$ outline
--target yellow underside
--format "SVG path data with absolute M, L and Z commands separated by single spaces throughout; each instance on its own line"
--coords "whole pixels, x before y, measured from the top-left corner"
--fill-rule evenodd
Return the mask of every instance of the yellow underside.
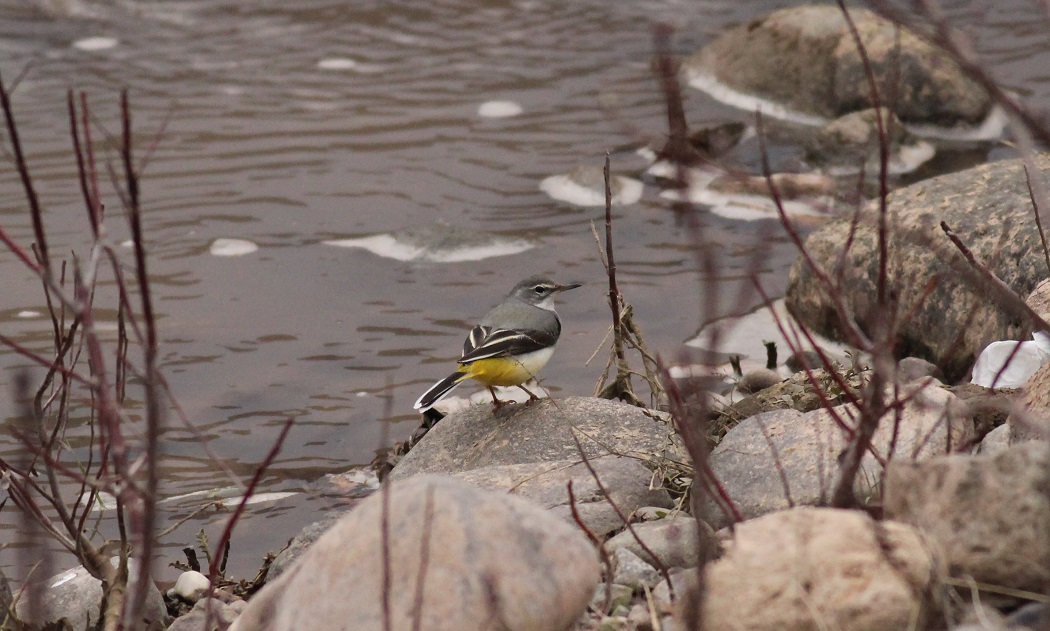
M 481 359 L 460 367 L 460 371 L 479 382 L 487 386 L 514 386 L 522 384 L 535 377 L 537 372 L 546 364 L 554 349 L 545 349 L 515 358 L 495 358 Z

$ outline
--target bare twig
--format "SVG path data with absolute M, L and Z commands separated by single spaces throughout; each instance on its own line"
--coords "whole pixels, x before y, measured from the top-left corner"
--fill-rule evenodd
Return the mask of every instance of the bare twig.
M 605 599 L 603 607 L 603 612 L 608 612 L 611 602 L 612 595 L 611 590 L 613 565 L 602 540 L 587 526 L 578 512 L 576 500 L 573 488 L 573 483 L 571 479 L 567 483 L 567 491 L 569 502 L 570 511 L 574 521 L 596 547 L 609 574 L 605 583 Z
M 423 538 L 413 599 L 412 616 L 412 631 L 420 631 L 421 627 L 423 611 L 425 580 L 429 566 L 432 525 L 434 517 L 433 494 L 433 486 L 427 488 L 424 511 L 424 517 L 422 526 Z
M 1047 239 L 1041 219 L 1041 213 L 1035 192 L 1033 190 L 1033 183 L 1029 163 L 1031 160 L 1031 154 L 1026 153 L 1024 169 L 1026 184 L 1029 195 L 1032 205 L 1033 214 L 1041 241 L 1044 258 L 1047 266 L 1048 273 L 1050 273 L 1050 249 L 1048 249 Z M 1046 189 L 1045 184 L 1041 179 L 1037 185 L 1044 189 Z M 1040 197 L 1046 199 L 1046 190 Z
M 41 257 L 44 262 L 43 272 L 49 277 L 51 273 L 49 265 L 50 259 L 43 224 L 43 211 L 30 174 L 21 143 L 19 131 L 15 121 L 9 93 L 0 77 L 0 101 L 11 146 L 14 153 L 15 165 L 24 189 L 25 198 L 30 207 L 30 212 L 36 244 L 40 249 Z
M 639 536 L 628 518 L 613 500 L 611 495 L 598 475 L 577 436 L 574 430 L 572 436 L 583 463 L 587 469 L 602 495 L 605 501 L 610 506 L 638 544 L 651 560 L 664 577 L 669 586 L 671 599 L 674 600 L 675 594 L 670 579 L 669 570 L 663 562 Z
M 970 279 L 978 288 L 991 294 L 991 298 L 1002 308 L 1028 321 L 1036 330 L 1050 332 L 1050 325 L 1037 313 L 1030 307 L 1007 285 L 1000 279 L 985 265 L 981 263 L 946 222 L 940 221 L 940 227 L 959 251 L 976 274 L 976 278 Z

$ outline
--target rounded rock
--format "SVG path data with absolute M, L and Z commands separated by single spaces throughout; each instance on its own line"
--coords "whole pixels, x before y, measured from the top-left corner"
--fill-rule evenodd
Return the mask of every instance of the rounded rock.
M 195 603 L 210 589 L 211 585 L 210 581 L 207 576 L 197 571 L 190 570 L 182 573 L 177 580 L 174 589 L 175 595 L 184 601 L 190 603 Z
M 596 551 L 581 531 L 525 500 L 472 487 L 449 477 L 427 475 L 390 483 L 390 488 L 367 498 L 312 545 L 294 565 L 256 594 L 232 628 L 236 631 L 289 631 L 301 629 L 382 629 L 386 599 L 392 629 L 409 629 L 418 615 L 421 628 L 436 631 L 456 630 L 559 631 L 569 628 L 586 609 L 601 575 Z
M 936 614 L 934 594 L 941 588 L 942 569 L 936 551 L 917 529 L 895 522 L 877 522 L 860 511 L 800 507 L 738 524 L 733 542 L 722 558 L 706 567 L 702 624 L 696 628 L 736 631 L 847 629 L 854 631 L 878 631 L 921 627 Z M 689 597 L 696 598 L 695 589 L 684 601 L 682 612 L 688 611 Z

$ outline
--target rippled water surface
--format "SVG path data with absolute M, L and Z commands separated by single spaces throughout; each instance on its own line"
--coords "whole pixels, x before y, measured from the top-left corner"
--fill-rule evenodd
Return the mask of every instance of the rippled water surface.
M 100 128 L 116 134 L 118 90 L 129 87 L 139 156 L 152 152 L 142 183 L 145 229 L 161 339 L 162 365 L 177 399 L 233 473 L 246 477 L 265 456 L 287 416 L 297 422 L 260 488 L 264 491 L 298 491 L 325 475 L 369 462 L 384 440 L 403 439 L 417 424 L 410 402 L 450 368 L 466 330 L 520 278 L 536 272 L 586 284 L 559 303 L 565 333 L 543 383 L 555 394 L 590 394 L 606 355 L 586 364 L 609 326 L 602 269 L 589 226 L 600 214 L 554 202 L 538 189 L 542 178 L 585 164 L 600 165 L 606 150 L 646 134 L 658 143 L 666 127 L 662 99 L 650 68 L 654 20 L 674 24 L 676 51 L 688 55 L 726 26 L 758 17 L 784 2 L 443 1 L 428 3 L 203 0 L 105 3 L 54 1 L 48 10 L 0 1 L 0 71 L 8 82 L 27 69 L 14 94 L 16 113 L 46 214 L 53 252 L 87 254 L 87 227 L 68 136 L 67 89 L 84 90 Z M 700 278 L 691 239 L 665 201 L 649 190 L 640 202 L 614 212 L 620 280 L 654 351 L 672 353 L 701 326 Z M 1037 8 L 1016 1 L 989 14 L 967 4 L 951 9 L 962 25 L 978 25 L 979 46 L 1008 86 L 1046 104 L 1047 31 L 1030 16 Z M 522 253 L 472 262 L 400 261 L 323 243 L 433 227 L 533 245 Z M 759 277 L 770 295 L 782 295 L 794 250 L 778 230 L 767 236 L 759 224 L 709 217 L 705 242 L 720 263 L 719 281 L 730 295 L 757 251 L 763 256 Z M 314 491 L 253 507 L 236 533 L 229 568 L 233 576 L 252 576 L 262 557 L 338 501 Z M 40 351 L 50 347 L 49 322 L 22 312 L 44 310 L 40 287 L 7 250 L 0 252 L 0 332 Z M 165 498 L 227 485 L 197 439 L 170 416 L 162 447 Z M 6 154 L 0 174 L 0 223 L 23 244 L 33 240 L 18 181 Z M 180 526 L 163 539 L 165 561 L 177 558 L 201 528 L 216 540 L 229 512 L 212 512 Z M 685 107 L 691 123 L 749 121 L 750 117 L 689 90 Z M 14 567 L 17 538 L 13 505 L 0 510 L 0 567 Z M 118 200 L 103 174 L 112 240 L 127 239 Z M 259 250 L 234 258 L 210 253 L 215 239 L 250 240 Z M 483 117 L 478 109 L 489 101 L 507 101 L 522 108 L 517 116 Z M 6 394 L 20 358 L 0 348 L 0 386 Z M 165 509 L 161 526 L 173 526 L 189 509 Z M 71 431 L 71 447 L 82 449 L 87 430 Z M 0 454 L 9 458 L 19 447 L 2 437 Z M 734 302 L 730 296 L 716 305 L 724 314 Z M 112 164 L 116 156 L 109 144 L 101 155 Z M 114 304 L 103 290 L 99 306 Z

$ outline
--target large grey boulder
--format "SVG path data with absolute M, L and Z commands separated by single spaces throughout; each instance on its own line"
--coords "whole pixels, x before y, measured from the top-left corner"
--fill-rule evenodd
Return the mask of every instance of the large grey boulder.
M 782 9 L 727 31 L 682 64 L 688 83 L 720 97 L 719 84 L 739 93 L 780 104 L 792 112 L 822 119 L 833 119 L 848 113 L 873 107 L 864 63 L 841 11 L 834 5 L 810 5 Z M 992 111 L 992 102 L 982 88 L 966 76 L 947 56 L 907 30 L 903 30 L 867 10 L 851 7 L 850 11 L 877 78 L 882 103 L 894 102 L 896 115 L 906 123 L 919 123 L 941 127 L 976 126 Z
M 612 581 L 616 584 L 630 586 L 634 592 L 640 592 L 647 588 L 653 588 L 660 580 L 660 574 L 655 568 L 633 552 L 626 548 L 619 548 L 609 553 L 613 569 Z
M 888 198 L 888 279 L 900 305 L 899 312 L 911 316 L 901 323 L 894 351 L 900 356 L 923 357 L 938 365 L 951 382 L 966 374 L 980 350 L 994 340 L 1023 339 L 1028 325 L 981 289 L 976 290 L 963 280 L 972 269 L 938 226 L 944 220 L 978 258 L 1022 298 L 1049 274 L 1034 219 L 1022 160 L 1007 160 L 929 179 L 892 192 Z M 863 210 L 849 251 L 843 256 L 844 244 L 850 242 L 850 217 L 835 220 L 810 235 L 804 246 L 819 266 L 834 278 L 841 263 L 843 273 L 837 293 L 845 307 L 863 330 L 872 331 L 876 319 L 884 317 L 874 304 L 879 267 L 876 222 L 879 206 L 873 202 Z M 798 320 L 816 332 L 834 338 L 840 334 L 841 327 L 832 296 L 801 257 L 791 269 L 786 299 L 787 308 Z M 1040 173 L 1032 177 L 1050 176 L 1050 158 L 1043 154 L 1036 159 Z M 930 294 L 922 299 L 931 280 L 937 283 Z
M 684 606 L 679 617 L 684 629 L 736 631 L 848 629 L 855 631 L 922 628 L 935 612 L 935 591 L 940 587 L 941 570 L 936 551 L 917 530 L 907 525 L 889 521 L 877 522 L 862 512 L 804 507 L 765 516 L 740 524 L 724 556 L 706 568 L 701 621 L 692 627 Z M 695 590 L 686 597 L 696 598 Z
M 1030 440 L 1050 440 L 1050 364 L 1046 364 L 1034 372 L 1024 385 L 1016 408 L 1012 410 L 1007 422 L 1009 429 L 1009 442 L 1014 443 Z
M 434 631 L 562 631 L 569 628 L 586 609 L 601 575 L 597 554 L 583 532 L 523 499 L 479 489 L 449 477 L 428 475 L 391 483 L 386 512 L 382 491 L 365 500 L 313 544 L 294 565 L 256 594 L 232 628 L 241 631 L 320 629 L 332 631 L 379 631 L 384 629 L 384 567 L 389 568 L 387 593 L 391 631 L 412 630 L 415 617 L 421 617 L 419 628 Z M 384 547 L 384 512 L 389 535 Z
M 993 456 L 952 455 L 921 462 L 896 462 L 889 465 L 885 479 L 884 508 L 886 518 L 911 524 L 925 532 L 943 551 L 952 575 L 960 578 L 971 577 L 979 583 L 1042 592 L 1050 578 L 1050 443 L 1034 441 L 1013 446 Z
M 838 458 L 849 441 L 846 433 L 826 409 L 803 413 L 781 410 L 756 415 L 731 428 L 709 457 L 710 467 L 743 517 L 748 519 L 794 506 L 824 504 L 830 499 L 839 471 Z M 905 401 L 898 418 L 892 410 L 882 418 L 870 444 L 885 459 L 926 459 L 964 445 L 972 438 L 973 428 L 968 409 L 935 380 L 927 378 L 901 387 L 900 400 Z M 854 491 L 861 500 L 876 495 L 884 472 L 878 460 L 868 451 L 862 459 L 860 472 L 854 481 Z M 708 496 L 694 488 L 694 514 L 717 529 L 730 524 L 730 518 Z M 845 404 L 832 408 L 843 421 L 854 426 L 858 414 L 854 405 Z
M 178 618 L 168 627 L 167 631 L 223 631 L 227 630 L 245 609 L 248 603 L 239 599 L 226 602 L 218 598 L 203 598 L 198 600 L 191 610 Z M 210 627 L 205 625 L 210 620 Z
M 807 143 L 806 158 L 809 163 L 819 168 L 822 172 L 838 176 L 857 173 L 862 169 L 871 176 L 877 177 L 880 172 L 881 146 L 883 137 L 889 141 L 887 166 L 889 173 L 905 173 L 913 171 L 934 156 L 935 150 L 931 144 L 917 138 L 906 129 L 900 119 L 886 107 L 878 109 L 872 108 L 844 115 L 827 124 Z
M 611 453 L 644 459 L 657 458 L 673 448 L 673 429 L 667 415 L 608 400 L 585 397 L 570 397 L 563 399 L 545 399 L 527 404 L 512 404 L 494 412 L 491 405 L 476 405 L 445 417 L 396 465 L 391 474 L 391 479 L 403 479 L 419 473 L 452 473 L 490 466 L 580 459 L 573 437 L 574 431 L 589 458 Z
M 1010 426 L 1006 424 L 997 427 L 984 436 L 976 453 L 987 456 L 995 455 L 1008 449 L 1011 444 L 1010 435 Z
M 575 523 L 570 504 L 567 485 L 572 482 L 576 513 L 589 531 L 600 537 L 624 527 L 624 523 L 617 511 L 628 517 L 637 509 L 645 506 L 672 507 L 673 502 L 667 490 L 652 484 L 653 473 L 634 458 L 608 455 L 595 458 L 589 461 L 600 483 L 580 459 L 485 467 L 455 474 L 457 478 L 480 488 L 504 491 L 524 498 L 547 509 L 569 523 Z
M 0 569 L 0 616 L 7 618 L 8 614 L 13 614 L 12 606 L 13 602 L 13 596 L 8 581 L 1 567 Z
M 608 540 L 605 544 L 606 551 L 612 553 L 622 548 L 629 550 L 647 562 L 655 565 L 660 564 L 669 568 L 679 568 L 694 567 L 705 561 L 715 558 L 719 551 L 719 544 L 714 532 L 709 525 L 690 516 L 682 514 L 653 521 L 633 524 L 633 532 L 626 530 Z
M 81 565 L 44 580 L 23 587 L 15 607 L 15 612 L 18 619 L 24 623 L 42 626 L 46 624 L 59 624 L 64 620 L 73 631 L 86 631 L 98 624 L 104 593 L 101 581 L 95 578 Z M 167 625 L 169 617 L 161 593 L 151 580 L 147 588 L 143 619 L 151 624 Z M 31 594 L 35 589 L 40 599 L 41 610 L 37 612 L 41 617 L 35 618 L 30 615 Z
M 287 546 L 276 555 L 268 570 L 267 581 L 272 581 L 282 574 L 318 539 L 338 522 L 344 516 L 345 512 L 331 512 L 324 515 L 318 520 L 306 526 L 288 542 Z

